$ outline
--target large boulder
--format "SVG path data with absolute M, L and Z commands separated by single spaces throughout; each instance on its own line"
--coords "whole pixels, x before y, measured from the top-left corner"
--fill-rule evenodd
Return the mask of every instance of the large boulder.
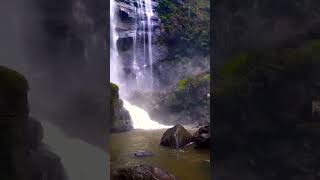
M 196 145 L 197 148 L 209 148 L 210 146 L 210 126 L 205 126 L 200 128 L 199 129 L 199 130 L 194 133 L 192 139 L 192 140 Z
M 186 145 L 191 142 L 192 137 L 191 135 L 182 125 L 178 124 L 179 125 L 176 125 L 172 128 L 168 129 L 163 135 L 161 139 L 161 145 L 173 148 L 177 148 L 176 149 L 184 147 Z
M 29 117 L 27 125 L 26 135 L 27 141 L 29 148 L 33 149 L 39 147 L 42 141 L 44 135 L 43 128 L 40 122 L 31 117 Z
M 49 147 L 42 143 L 35 149 L 29 152 L 26 163 L 24 165 L 25 167 L 23 173 L 24 174 L 29 178 L 28 176 L 30 176 L 30 180 L 39 180 L 43 179 L 44 176 L 46 176 L 48 180 L 66 180 L 68 179 L 63 165 L 59 156 L 49 150 Z
M 163 170 L 157 167 L 155 167 L 147 165 L 140 165 L 132 167 L 119 169 L 114 171 L 111 176 L 112 178 L 110 179 L 115 180 L 161 180 L 174 180 L 176 179 L 175 176 L 174 176 Z

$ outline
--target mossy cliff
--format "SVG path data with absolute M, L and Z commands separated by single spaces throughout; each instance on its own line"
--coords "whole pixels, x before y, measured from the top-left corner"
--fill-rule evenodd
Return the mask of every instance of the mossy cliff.
M 0 157 L 1 160 L 0 165 L 1 170 L 0 175 L 3 179 L 12 179 L 41 180 L 45 176 L 49 177 L 50 180 L 64 180 L 65 176 L 63 167 L 58 156 L 48 150 L 42 142 L 43 135 L 43 131 L 41 123 L 29 117 L 28 99 L 27 96 L 29 88 L 28 83 L 24 76 L 15 71 L 9 69 L 0 65 L 0 142 L 2 150 Z
M 164 43 L 169 47 L 170 51 L 169 55 L 175 55 L 177 54 L 190 56 L 196 54 L 209 54 L 210 49 L 209 46 L 210 35 L 209 31 L 210 13 L 210 1 L 206 0 L 185 0 L 181 1 L 159 0 L 159 4 L 156 9 L 161 21 L 162 33 L 160 37 L 160 41 Z
M 131 118 L 129 113 L 123 106 L 123 102 L 119 97 L 119 88 L 116 84 L 110 83 L 111 89 L 111 132 L 121 132 L 130 130 L 133 128 Z
M 225 63 L 217 68 L 217 75 L 214 81 L 213 93 L 214 111 L 212 115 L 215 127 L 213 148 L 216 159 L 216 166 L 222 171 L 217 170 L 216 177 L 240 177 L 257 180 L 267 178 L 276 179 L 308 179 L 317 178 L 318 167 L 316 163 L 320 156 L 317 150 L 320 146 L 317 140 L 319 136 L 319 118 L 313 114 L 319 110 L 313 107 L 318 103 L 319 92 L 320 44 L 320 39 L 313 39 L 282 45 L 278 47 L 263 49 L 241 53 L 231 58 Z M 226 165 L 229 169 L 228 173 L 223 171 Z M 229 161 L 235 162 L 230 166 L 228 165 Z
M 214 0 L 212 8 L 213 14 L 212 19 L 213 41 L 211 41 L 215 57 L 214 63 L 218 64 L 223 63 L 232 57 L 242 52 L 244 52 L 272 47 L 287 39 L 295 39 L 296 34 L 306 33 L 307 31 L 310 36 L 319 36 L 319 25 L 320 13 L 319 15 L 320 3 L 318 0 L 309 0 L 305 1 L 295 0 L 284 0 L 280 1 L 276 0 L 245 0 L 241 1 L 235 0 Z
M 156 92 L 150 93 L 145 93 L 137 92 L 132 96 L 130 100 L 134 103 L 143 105 L 143 108 L 147 110 L 152 118 L 165 124 L 169 124 L 170 125 L 179 123 L 184 124 L 200 124 L 205 125 L 209 123 L 210 119 L 209 111 L 210 107 L 210 76 L 209 72 L 205 72 L 195 76 L 190 76 L 179 81 L 175 85 L 171 86 L 167 89 Z

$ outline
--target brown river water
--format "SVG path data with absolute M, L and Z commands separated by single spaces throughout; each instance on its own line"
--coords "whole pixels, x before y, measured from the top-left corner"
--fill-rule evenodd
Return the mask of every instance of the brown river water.
M 194 149 L 193 144 L 180 150 L 171 149 L 166 147 L 160 146 L 160 140 L 165 129 L 160 130 L 133 130 L 128 132 L 112 134 L 110 141 L 110 159 L 111 171 L 118 168 L 143 164 L 153 165 L 159 167 L 176 176 L 177 180 L 210 180 L 210 151 L 208 150 Z M 153 156 L 140 158 L 135 157 L 134 153 L 141 151 L 153 152 Z M 193 133 L 196 130 L 188 128 L 188 131 Z

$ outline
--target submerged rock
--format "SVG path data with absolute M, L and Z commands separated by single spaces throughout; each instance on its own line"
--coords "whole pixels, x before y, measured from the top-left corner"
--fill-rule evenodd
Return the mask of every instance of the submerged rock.
M 111 176 L 111 179 L 114 180 L 160 180 L 173 180 L 177 179 L 171 174 L 157 167 L 155 167 L 147 165 L 139 165 L 132 167 L 119 169 L 114 171 Z
M 199 148 L 210 148 L 210 126 L 206 126 L 199 128 L 199 130 L 193 134 L 192 141 L 195 142 L 196 147 Z
M 153 156 L 153 153 L 152 152 L 144 151 L 141 151 L 134 153 L 134 156 L 140 158 Z
M 161 145 L 173 148 L 177 148 L 176 149 L 184 147 L 186 145 L 191 142 L 192 137 L 191 135 L 182 125 L 178 124 L 179 125 L 176 125 L 172 128 L 168 129 L 163 135 L 161 139 Z

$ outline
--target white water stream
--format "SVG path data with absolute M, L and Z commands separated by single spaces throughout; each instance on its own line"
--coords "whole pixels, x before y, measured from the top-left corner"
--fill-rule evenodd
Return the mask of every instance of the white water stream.
M 124 100 L 123 99 L 124 105 L 124 106 L 129 112 L 133 122 L 133 127 L 136 129 L 147 129 L 145 130 L 154 129 L 168 128 L 171 126 L 167 126 L 159 124 L 159 123 L 152 120 L 147 112 L 141 108 L 137 106 L 130 104 L 128 101 Z

